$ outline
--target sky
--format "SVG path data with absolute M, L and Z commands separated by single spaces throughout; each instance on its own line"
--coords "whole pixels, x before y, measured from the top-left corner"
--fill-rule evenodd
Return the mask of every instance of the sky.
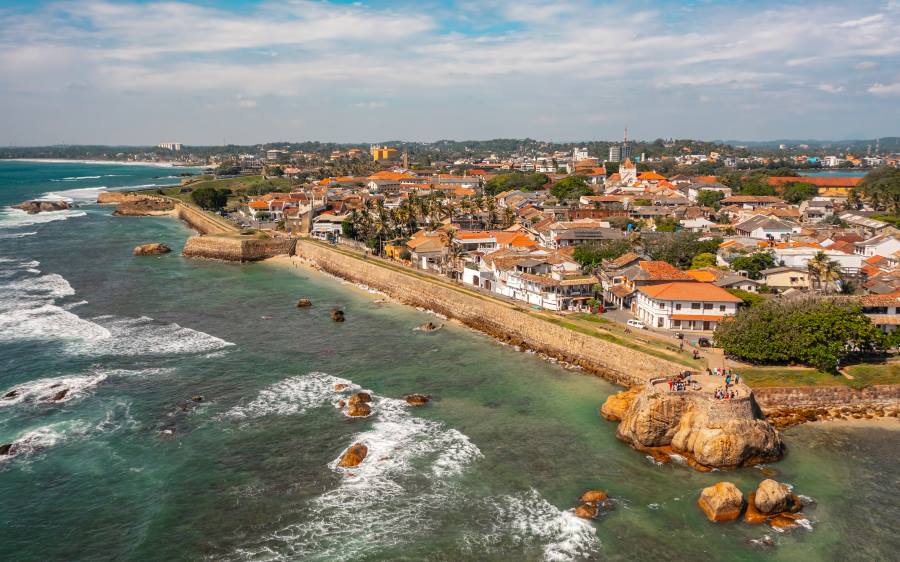
M 1 0 L 0 5 L 0 144 L 21 146 L 53 144 L 250 144 L 273 141 L 376 142 L 390 140 L 425 141 L 531 137 L 552 142 L 621 139 L 627 126 L 632 139 L 679 138 L 757 140 L 870 138 L 900 134 L 900 0 L 803 1 L 630 1 L 436 0 L 355 2 L 290 0 L 222 1 Z

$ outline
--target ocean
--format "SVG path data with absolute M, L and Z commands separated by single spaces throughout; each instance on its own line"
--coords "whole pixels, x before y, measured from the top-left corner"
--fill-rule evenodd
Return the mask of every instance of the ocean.
M 414 330 L 424 322 L 445 323 L 428 312 L 405 307 L 320 273 L 260 263 L 241 265 L 183 259 L 179 252 L 191 231 L 168 217 L 120 217 L 93 202 L 99 190 L 178 182 L 178 169 L 138 166 L 0 161 L 0 397 L 0 443 L 15 443 L 14 454 L 0 457 L 0 535 L 6 559 L 28 561 L 83 560 L 444 560 L 893 561 L 900 550 L 898 489 L 900 448 L 897 431 L 816 424 L 787 430 L 788 456 L 766 468 L 807 498 L 810 526 L 780 533 L 766 527 L 708 523 L 695 503 L 701 489 L 725 478 L 748 492 L 764 478 L 763 467 L 703 474 L 677 464 L 659 465 L 615 439 L 615 425 L 600 418 L 597 407 L 619 387 L 517 350 L 450 322 L 431 334 Z M 372 391 L 374 416 L 348 419 L 335 407 L 337 382 Z M 591 523 L 575 518 L 570 508 L 586 489 L 607 490 L 615 508 Z M 75 209 L 29 216 L 8 206 L 41 195 L 73 199 Z M 368 444 L 370 457 L 357 469 L 337 469 L 339 455 L 356 441 Z M 163 241 L 175 251 L 159 257 L 132 257 L 135 245 Z M 431 394 L 434 401 L 422 408 L 407 407 L 401 397 L 408 393 Z M 331 322 L 328 311 L 337 305 L 347 311 L 345 324 Z M 296 309 L 298 298 L 312 299 L 312 308 Z M 71 390 L 57 402 L 50 401 L 62 386 Z

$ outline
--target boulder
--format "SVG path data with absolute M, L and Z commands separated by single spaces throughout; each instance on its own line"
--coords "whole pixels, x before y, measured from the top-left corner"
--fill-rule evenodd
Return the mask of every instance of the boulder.
M 600 412 L 604 419 L 611 421 L 621 421 L 624 417 L 626 412 L 633 402 L 638 393 L 639 393 L 644 386 L 637 386 L 624 391 L 609 396 L 601 408 Z
M 51 399 L 52 402 L 61 401 L 68 393 L 69 391 L 70 390 L 66 388 L 56 393 Z
M 593 519 L 597 517 L 599 513 L 599 509 L 597 504 L 591 503 L 581 503 L 575 508 L 574 512 L 577 517 L 584 519 Z
M 765 514 L 761 513 L 756 507 L 755 502 L 755 492 L 751 492 L 748 496 L 746 510 L 744 514 L 744 522 L 752 525 L 759 524 L 766 522 L 769 517 Z
M 357 443 L 348 448 L 343 454 L 340 459 L 337 466 L 343 468 L 357 467 L 366 458 L 368 451 L 367 445 Z
M 744 506 L 744 500 L 741 491 L 732 483 L 723 481 L 702 490 L 697 503 L 710 521 L 716 522 L 734 520 L 740 516 Z
M 335 384 L 333 388 L 336 392 L 340 392 L 348 388 L 348 384 L 339 383 Z
M 309 307 L 313 305 L 310 299 L 306 298 L 302 298 L 297 301 L 296 307 L 300 308 Z
M 191 401 L 196 402 L 202 402 L 204 399 L 205 398 L 201 395 L 195 395 L 191 397 Z
M 335 322 L 345 322 L 345 315 L 343 311 L 339 309 L 332 309 L 331 314 L 331 319 Z
M 350 396 L 347 403 L 352 406 L 353 405 L 371 402 L 372 399 L 370 394 L 365 392 L 359 392 Z
M 347 415 L 351 417 L 363 417 L 367 416 L 371 414 L 371 409 L 368 404 L 364 403 L 358 403 L 356 404 L 350 404 L 347 411 Z
M 787 486 L 771 479 L 766 479 L 760 483 L 754 495 L 754 505 L 759 512 L 766 515 L 771 515 L 788 511 L 792 504 L 791 492 Z
M 28 200 L 14 207 L 20 209 L 30 214 L 36 214 L 42 212 L 58 211 L 70 209 L 72 207 L 68 202 L 61 200 L 48 201 L 38 200 Z
M 5 399 L 17 397 L 18 395 L 18 390 L 14 389 L 6 393 L 3 398 Z
M 5 456 L 10 454 L 13 444 L 14 443 L 8 443 L 0 445 L 0 456 Z
M 159 243 L 150 243 L 136 246 L 133 251 L 133 255 L 137 256 L 152 255 L 159 255 L 171 252 L 171 248 L 165 244 Z
M 421 406 L 425 405 L 430 401 L 430 397 L 425 395 L 419 394 L 410 394 L 403 397 L 408 404 L 415 406 Z
M 583 503 L 595 503 L 604 502 L 608 500 L 608 496 L 606 492 L 599 490 L 590 490 L 585 492 L 580 496 L 579 501 Z

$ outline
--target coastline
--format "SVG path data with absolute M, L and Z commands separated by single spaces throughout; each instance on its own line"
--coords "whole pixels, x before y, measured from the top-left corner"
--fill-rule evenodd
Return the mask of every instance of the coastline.
M 7 158 L 0 161 L 25 162 L 52 164 L 79 164 L 102 165 L 139 166 L 151 166 L 164 168 L 187 167 L 191 167 L 204 168 L 205 166 L 186 165 L 182 166 L 177 162 L 134 161 L 85 160 L 83 159 L 62 159 L 50 158 L 46 159 L 40 158 Z

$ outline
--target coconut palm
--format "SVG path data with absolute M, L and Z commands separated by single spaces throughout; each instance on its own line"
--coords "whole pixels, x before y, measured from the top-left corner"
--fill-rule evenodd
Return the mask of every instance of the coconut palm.
M 824 283 L 824 290 L 827 294 L 831 285 L 840 278 L 841 270 L 840 265 L 836 262 L 828 257 L 825 253 L 820 251 L 812 258 L 808 262 L 807 267 L 811 278 L 815 280 L 815 286 L 822 291 Z

